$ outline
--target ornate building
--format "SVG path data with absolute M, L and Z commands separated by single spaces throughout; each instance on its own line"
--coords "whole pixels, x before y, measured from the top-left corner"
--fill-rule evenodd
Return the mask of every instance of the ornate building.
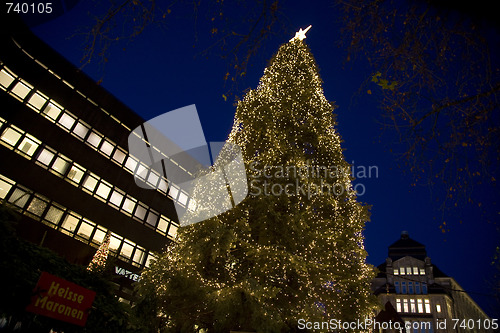
M 383 314 L 390 313 L 395 309 L 398 318 L 405 322 L 409 328 L 408 332 L 493 332 L 497 322 L 489 318 L 484 312 L 453 278 L 448 276 L 432 263 L 428 256 L 424 245 L 410 238 L 407 232 L 403 231 L 400 239 L 388 247 L 388 257 L 385 262 L 378 267 L 379 273 L 372 283 L 372 289 L 380 301 L 385 307 Z

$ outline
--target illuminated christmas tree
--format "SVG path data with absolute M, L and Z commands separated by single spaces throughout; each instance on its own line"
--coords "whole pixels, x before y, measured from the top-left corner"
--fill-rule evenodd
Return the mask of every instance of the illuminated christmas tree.
M 289 43 L 283 44 L 266 69 L 257 89 L 249 91 L 237 107 L 233 128 L 227 141 L 241 146 L 246 168 L 249 187 L 249 196 L 234 208 L 216 217 L 179 229 L 177 241 L 143 275 L 141 292 L 156 299 L 157 312 L 163 314 L 166 327 L 176 331 L 206 329 L 210 332 L 246 331 L 269 332 L 294 331 L 299 328 L 298 319 L 323 322 L 332 319 L 352 321 L 370 316 L 373 304 L 369 286 L 374 272 L 366 262 L 362 231 L 369 216 L 367 208 L 358 202 L 351 184 L 350 167 L 343 157 L 340 135 L 335 130 L 334 105 L 325 98 L 316 63 L 309 49 L 303 41 L 306 33 L 301 30 Z
M 109 248 L 111 236 L 111 232 L 109 231 L 108 231 L 105 236 L 104 240 L 103 241 L 94 255 L 92 259 L 87 268 L 87 270 L 92 271 L 98 271 L 104 269 L 108 256 L 109 252 Z

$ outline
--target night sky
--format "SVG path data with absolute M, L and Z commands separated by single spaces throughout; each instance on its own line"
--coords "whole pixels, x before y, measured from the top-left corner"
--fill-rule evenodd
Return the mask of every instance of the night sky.
M 267 62 L 278 49 L 279 45 L 288 41 L 298 29 L 313 25 L 305 40 L 316 59 L 324 85 L 326 99 L 337 103 L 338 130 L 344 140 L 343 145 L 346 160 L 358 167 L 377 166 L 379 177 L 355 180 L 365 186 L 366 192 L 359 200 L 373 206 L 371 210 L 371 222 L 367 223 L 365 235 L 369 263 L 377 266 L 386 260 L 388 246 L 399 239 L 401 231 L 407 230 L 412 238 L 424 244 L 433 263 L 453 278 L 492 316 L 488 303 L 492 301 L 489 288 L 494 270 L 491 264 L 499 234 L 494 225 L 481 218 L 481 208 L 460 207 L 455 211 L 440 211 L 436 198 L 439 188 L 430 188 L 424 185 L 411 186 L 413 179 L 390 149 L 397 140 L 393 132 L 382 135 L 380 113 L 375 96 L 364 93 L 359 87 L 373 74 L 363 62 L 343 66 L 346 51 L 336 46 L 340 35 L 336 9 L 327 2 L 317 2 L 307 6 L 305 2 L 294 1 L 283 6 L 283 13 L 287 20 L 286 33 L 278 33 L 266 42 L 252 61 L 245 77 L 239 84 L 236 95 L 242 96 L 245 88 L 256 88 Z M 196 104 L 207 141 L 225 141 L 231 129 L 235 110 L 232 96 L 226 102 L 222 96 L 227 90 L 224 84 L 227 62 L 216 55 L 200 56 L 204 44 L 209 45 L 209 40 L 199 41 L 195 48 L 195 26 L 187 12 L 172 17 L 165 28 L 150 27 L 132 42 L 112 48 L 104 71 L 97 60 L 83 69 L 95 81 L 102 79 L 102 86 L 147 120 L 163 113 L 191 104 Z M 74 33 L 91 25 L 88 13 L 96 12 L 92 1 L 83 1 L 58 18 L 33 27 L 34 32 L 79 68 L 83 42 L 82 36 Z M 486 206 L 498 197 L 498 192 L 479 193 Z M 200 18 L 196 26 L 200 32 L 211 28 Z M 438 226 L 444 219 L 451 229 L 443 234 Z

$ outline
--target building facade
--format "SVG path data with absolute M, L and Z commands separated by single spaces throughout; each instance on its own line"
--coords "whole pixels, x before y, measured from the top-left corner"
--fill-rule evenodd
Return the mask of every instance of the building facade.
M 19 236 L 53 250 L 72 263 L 87 265 L 106 236 L 110 232 L 110 256 L 115 257 L 117 294 L 125 299 L 132 299 L 132 283 L 137 281 L 142 269 L 148 266 L 154 252 L 159 252 L 175 237 L 178 225 L 173 201 L 184 204 L 187 198 L 173 184 L 169 184 L 164 174 L 150 169 L 127 152 L 127 140 L 131 131 L 145 121 L 38 38 L 16 16 L 2 17 L 0 42 L 0 201 L 14 206 L 23 214 L 17 228 Z M 136 185 L 133 174 L 141 176 L 148 189 Z
M 372 289 L 383 306 L 395 309 L 399 318 L 409 326 L 408 332 L 447 332 L 495 332 L 496 322 L 489 318 L 484 312 L 453 278 L 446 275 L 434 264 L 428 256 L 424 245 L 410 238 L 407 232 L 402 232 L 401 238 L 389 247 L 387 260 L 378 267 L 379 273 L 372 283 Z

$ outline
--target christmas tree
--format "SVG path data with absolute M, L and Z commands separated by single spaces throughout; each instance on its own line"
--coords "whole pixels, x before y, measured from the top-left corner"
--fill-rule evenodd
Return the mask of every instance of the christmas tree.
M 92 271 L 96 271 L 103 270 L 105 267 L 109 252 L 109 248 L 111 236 L 111 232 L 109 231 L 108 231 L 105 236 L 103 241 L 94 255 L 92 259 L 87 268 L 87 270 Z
M 257 89 L 249 91 L 237 107 L 233 128 L 227 141 L 241 146 L 247 172 L 249 191 L 247 198 L 233 209 L 215 217 L 179 229 L 177 241 L 143 274 L 141 292 L 149 299 L 155 299 L 155 305 L 164 322 L 164 327 L 173 331 L 205 330 L 218 332 L 241 331 L 274 332 L 299 330 L 298 320 L 325 322 L 331 319 L 350 321 L 369 317 L 374 306 L 369 287 L 374 272 L 366 262 L 362 231 L 369 216 L 367 208 L 359 203 L 351 184 L 350 167 L 343 157 L 340 135 L 335 131 L 334 105 L 325 98 L 316 63 L 309 49 L 303 41 L 306 33 L 302 30 L 289 42 L 282 45 L 265 70 Z

